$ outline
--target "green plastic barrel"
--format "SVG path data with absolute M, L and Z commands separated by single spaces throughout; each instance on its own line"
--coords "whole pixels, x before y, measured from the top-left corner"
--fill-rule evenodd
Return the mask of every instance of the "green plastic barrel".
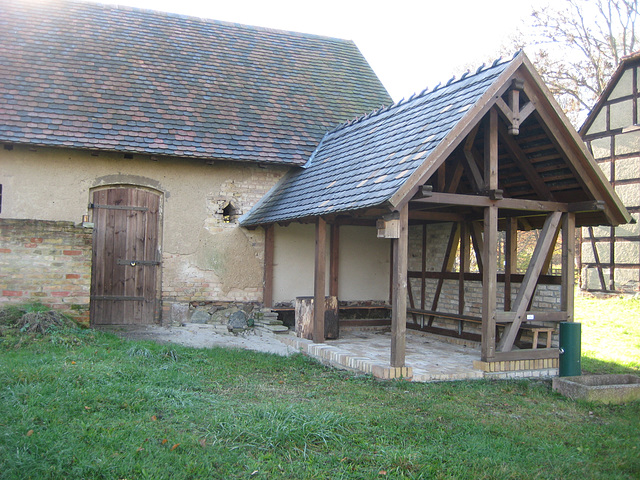
M 560 350 L 559 361 L 559 376 L 577 376 L 581 375 L 581 324 L 577 322 L 561 322 L 559 329 L 559 346 Z

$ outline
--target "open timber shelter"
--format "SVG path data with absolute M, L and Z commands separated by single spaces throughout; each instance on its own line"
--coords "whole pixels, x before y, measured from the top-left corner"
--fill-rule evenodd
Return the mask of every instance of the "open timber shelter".
M 577 227 L 624 224 L 630 217 L 578 135 L 567 120 L 523 52 L 395 104 L 352 42 L 153 12 L 78 2 L 53 2 L 34 8 L 20 2 L 0 0 L 2 31 L 0 61 L 2 65 L 0 124 L 1 159 L 0 263 L 3 273 L 2 302 L 39 301 L 89 317 L 92 325 L 165 324 L 187 320 L 198 307 L 289 310 L 306 296 L 312 300 L 308 335 L 317 345 L 326 341 L 326 306 L 333 310 L 339 326 L 348 311 L 390 310 L 390 360 L 384 378 L 412 377 L 405 357 L 408 328 L 481 343 L 477 367 L 490 372 L 557 367 L 558 349 L 553 340 L 558 322 L 573 320 L 575 231 Z M 538 230 L 537 241 L 525 265 L 517 264 L 519 232 Z M 560 269 L 550 269 L 557 242 L 561 244 Z

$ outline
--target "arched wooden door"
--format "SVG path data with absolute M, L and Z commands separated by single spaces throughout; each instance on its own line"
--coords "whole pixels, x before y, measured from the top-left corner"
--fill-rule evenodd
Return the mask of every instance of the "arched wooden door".
M 154 324 L 158 318 L 158 277 L 160 262 L 160 256 L 158 247 L 160 226 L 160 195 L 146 190 L 131 188 L 110 188 L 93 192 L 93 254 L 90 313 L 92 325 Z

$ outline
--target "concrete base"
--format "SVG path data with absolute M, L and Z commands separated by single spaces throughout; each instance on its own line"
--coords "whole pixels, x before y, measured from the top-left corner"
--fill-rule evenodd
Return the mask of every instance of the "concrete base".
M 569 398 L 605 403 L 613 403 L 617 404 L 640 400 L 640 377 L 633 375 L 590 375 L 586 376 L 558 377 L 553 379 L 552 386 L 553 390 Z

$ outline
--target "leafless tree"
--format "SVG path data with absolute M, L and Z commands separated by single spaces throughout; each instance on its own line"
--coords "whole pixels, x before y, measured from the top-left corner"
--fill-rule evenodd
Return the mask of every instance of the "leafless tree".
M 640 41 L 638 0 L 562 0 L 551 6 L 533 9 L 529 24 L 524 26 L 512 46 L 523 49 L 532 60 L 562 107 L 576 126 L 582 121 L 603 90 L 621 58 L 640 48 Z

